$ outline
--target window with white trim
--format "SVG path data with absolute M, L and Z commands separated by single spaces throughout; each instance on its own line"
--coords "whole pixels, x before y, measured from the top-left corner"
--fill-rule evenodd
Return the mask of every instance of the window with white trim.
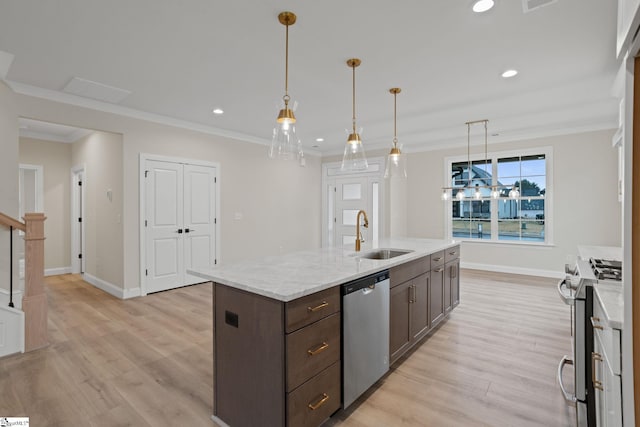
M 446 160 L 448 185 L 450 193 L 447 209 L 448 234 L 450 238 L 457 240 L 492 241 L 547 244 L 551 243 L 550 224 L 551 148 L 516 152 L 488 153 L 486 159 L 450 158 Z

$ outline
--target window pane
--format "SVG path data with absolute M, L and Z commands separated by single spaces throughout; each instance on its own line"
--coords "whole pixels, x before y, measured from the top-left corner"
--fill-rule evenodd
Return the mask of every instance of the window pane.
M 454 200 L 452 203 L 452 233 L 453 237 L 481 239 L 491 239 L 491 215 L 490 211 L 491 203 L 489 200 L 470 200 L 460 201 Z
M 528 220 L 523 220 L 520 227 L 521 231 L 521 240 L 530 241 L 537 241 L 544 242 L 544 221 Z
M 353 183 L 351 184 L 343 184 L 342 188 L 343 192 L 343 200 L 361 200 L 361 189 L 362 185 L 359 183 Z
M 545 185 L 544 186 L 545 176 L 541 177 L 527 177 L 521 179 L 518 186 L 520 189 L 522 197 L 533 196 L 539 196 L 544 195 Z
M 534 156 L 522 156 L 521 172 L 522 176 L 542 176 L 546 175 L 545 156 L 543 155 L 538 155 Z
M 513 157 L 511 158 L 504 158 L 498 159 L 498 170 L 497 174 L 499 179 L 510 177 L 520 177 L 520 157 Z
M 357 225 L 356 224 L 358 210 L 343 210 L 342 215 L 342 225 L 353 226 Z

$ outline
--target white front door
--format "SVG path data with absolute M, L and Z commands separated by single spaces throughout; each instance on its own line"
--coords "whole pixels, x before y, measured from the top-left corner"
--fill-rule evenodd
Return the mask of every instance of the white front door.
M 146 260 L 145 277 L 146 293 L 156 292 L 201 282 L 202 279 L 186 274 L 186 268 L 211 268 L 216 261 L 215 230 L 216 196 L 215 191 L 216 171 L 214 167 L 201 166 L 163 161 L 147 160 L 145 168 L 145 246 Z
M 369 159 L 369 169 L 362 172 L 341 172 L 340 163 L 329 163 L 323 165 L 323 237 L 322 242 L 324 247 L 339 246 L 354 249 L 356 237 L 356 218 L 358 210 L 364 210 L 368 216 L 369 227 L 361 229 L 365 243 L 372 243 L 384 237 L 384 188 L 385 183 L 383 178 L 384 166 L 384 159 Z
M 367 185 L 367 178 L 342 178 L 336 180 L 335 195 L 335 241 L 337 245 L 347 245 L 355 246 L 356 232 L 356 218 L 359 210 L 365 210 L 369 219 L 372 213 L 369 207 Z M 368 241 L 370 233 L 365 228 L 361 227 L 363 238 Z

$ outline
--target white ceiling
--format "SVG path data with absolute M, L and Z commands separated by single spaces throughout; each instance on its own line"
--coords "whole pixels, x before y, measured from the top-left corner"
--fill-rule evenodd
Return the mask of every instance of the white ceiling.
M 490 142 L 616 127 L 618 102 L 610 94 L 618 67 L 615 55 L 616 2 L 599 0 L 562 0 L 524 14 L 520 0 L 496 0 L 496 6 L 484 15 L 471 12 L 472 0 L 406 0 L 399 2 L 380 0 L 325 0 L 320 2 L 284 0 L 184 0 L 179 2 L 167 0 L 63 0 L 51 1 L 25 0 L 2 2 L 0 17 L 0 50 L 15 55 L 5 79 L 21 93 L 35 93 L 37 88 L 60 91 L 75 77 L 132 92 L 120 104 L 128 113 L 137 110 L 183 121 L 215 133 L 239 135 L 250 141 L 268 141 L 284 89 L 284 27 L 277 20 L 278 13 L 288 9 L 298 14 L 298 22 L 290 28 L 290 95 L 299 102 L 297 130 L 306 148 L 316 145 L 325 154 L 341 152 L 351 120 L 351 70 L 344 62 L 354 56 L 363 60 L 356 72 L 358 126 L 364 127 L 363 140 L 368 149 L 390 146 L 393 133 L 393 97 L 387 90 L 398 85 L 398 137 L 408 151 L 466 145 L 466 121 L 489 118 Z M 520 71 L 516 77 L 504 80 L 500 74 L 510 67 Z M 210 110 L 223 107 L 225 115 L 215 117 Z

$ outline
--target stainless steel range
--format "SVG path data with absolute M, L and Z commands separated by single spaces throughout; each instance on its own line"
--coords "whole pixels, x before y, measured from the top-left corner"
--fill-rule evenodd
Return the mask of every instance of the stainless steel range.
M 595 398 L 595 391 L 592 379 L 591 357 L 593 350 L 593 328 L 591 320 L 593 313 L 593 284 L 605 281 L 620 281 L 622 276 L 622 266 L 621 261 L 591 258 L 587 261 L 579 259 L 574 267 L 568 266 L 565 270 L 568 276 L 558 283 L 558 292 L 563 302 L 571 307 L 572 355 L 563 357 L 558 367 L 557 376 L 563 395 L 567 401 L 575 404 L 577 424 L 579 427 L 596 425 Z M 574 383 L 575 389 L 572 393 L 564 385 L 562 374 L 564 369 L 568 365 L 574 368 Z

